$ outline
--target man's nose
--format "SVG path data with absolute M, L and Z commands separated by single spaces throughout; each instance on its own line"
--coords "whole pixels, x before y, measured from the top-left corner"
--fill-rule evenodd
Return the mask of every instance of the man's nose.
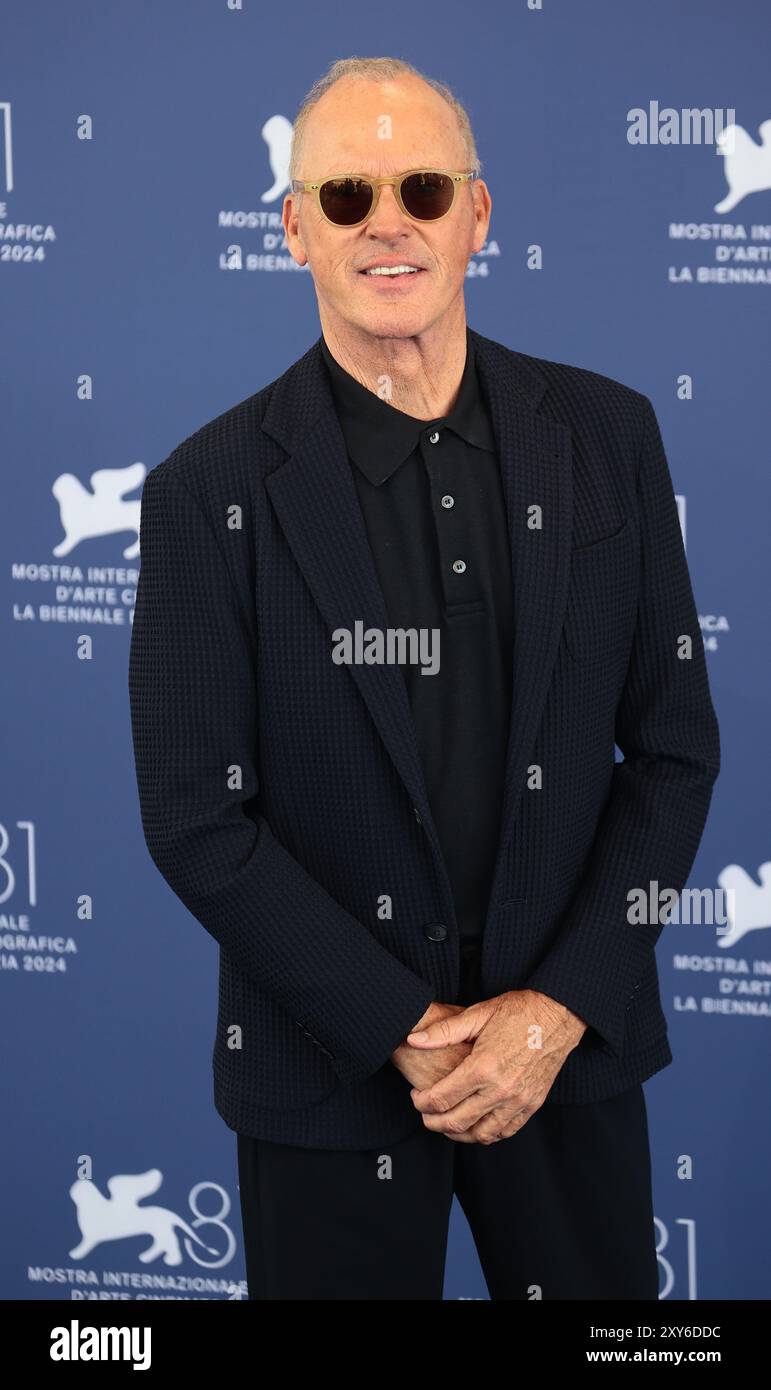
M 367 224 L 367 230 L 372 234 L 384 239 L 388 239 L 402 231 L 409 221 L 399 205 L 396 195 L 396 191 L 393 185 L 388 184 L 381 186 L 379 199 L 375 210 Z

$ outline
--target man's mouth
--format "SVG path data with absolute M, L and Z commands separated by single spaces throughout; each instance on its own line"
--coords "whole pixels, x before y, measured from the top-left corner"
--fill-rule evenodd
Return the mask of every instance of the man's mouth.
M 402 275 L 414 275 L 423 273 L 422 268 L 406 265 L 394 266 L 377 266 L 368 268 L 358 273 L 369 276 L 383 276 L 391 278 L 395 278 Z

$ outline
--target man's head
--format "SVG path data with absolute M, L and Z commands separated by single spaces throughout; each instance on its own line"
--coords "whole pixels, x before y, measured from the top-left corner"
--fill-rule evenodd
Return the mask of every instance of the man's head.
M 458 314 L 464 319 L 463 284 L 469 257 L 483 246 L 489 225 L 491 202 L 486 186 L 480 179 L 458 184 L 451 212 L 436 222 L 416 220 L 401 211 L 393 185 L 383 185 L 374 213 L 361 225 L 346 228 L 329 224 L 311 192 L 286 195 L 282 219 L 291 253 L 299 265 L 309 264 L 318 297 L 322 325 L 341 337 L 405 338 L 425 334 Z M 337 174 L 394 175 L 416 168 L 478 173 L 480 167 L 468 116 L 449 90 L 399 59 L 344 59 L 334 64 L 306 97 L 294 125 L 289 178 L 317 182 Z M 419 273 L 392 278 L 368 275 L 362 269 L 384 262 L 420 266 Z

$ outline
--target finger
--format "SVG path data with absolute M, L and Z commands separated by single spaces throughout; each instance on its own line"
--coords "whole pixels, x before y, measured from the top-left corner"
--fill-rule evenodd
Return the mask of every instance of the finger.
M 489 1016 L 489 1010 L 476 1005 L 455 1014 L 439 1020 L 421 1029 L 414 1031 L 407 1035 L 407 1041 L 410 1045 L 422 1048 L 443 1047 L 475 1038 L 481 1030 Z
M 512 1137 L 521 1130 L 528 1121 L 532 1112 L 526 1111 L 522 1111 L 509 1122 L 503 1129 L 501 1133 L 501 1138 L 508 1138 Z
M 414 1088 L 412 1092 L 413 1105 L 422 1113 L 445 1113 L 461 1103 L 483 1087 L 489 1087 L 489 1078 L 479 1069 L 479 1061 L 474 1059 L 473 1049 L 453 1070 L 427 1088 Z
M 525 1108 L 518 1110 L 512 1115 L 511 1107 L 501 1107 L 483 1118 L 473 1129 L 473 1136 L 477 1142 L 487 1144 L 511 1137 L 519 1131 L 527 1121 L 531 1112 Z
M 489 1117 L 493 1103 L 491 1097 L 479 1092 L 470 1097 L 447 1113 L 436 1113 L 428 1112 L 423 1114 L 424 1125 L 433 1131 L 439 1133 L 456 1134 L 470 1131 L 481 1121 L 485 1120 Z M 493 1131 L 500 1127 L 502 1122 L 488 1126 Z

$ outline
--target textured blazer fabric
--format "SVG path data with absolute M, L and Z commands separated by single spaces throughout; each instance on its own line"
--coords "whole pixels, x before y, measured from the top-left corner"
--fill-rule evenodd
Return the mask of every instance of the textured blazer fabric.
M 456 1001 L 459 985 L 458 933 L 448 875 L 428 801 L 403 674 L 396 665 L 338 665 L 331 660 L 334 630 L 389 626 L 318 341 L 281 377 L 193 433 L 146 476 L 141 511 L 141 564 L 129 663 L 129 693 L 140 810 L 148 852 L 174 893 L 219 944 L 219 1012 L 213 1055 L 214 1105 L 232 1130 L 278 1142 L 333 1148 L 368 1147 L 404 1137 L 423 1122 L 389 1056 L 433 1000 Z M 546 1103 L 587 1103 L 617 1094 L 672 1061 L 653 952 L 662 924 L 630 925 L 628 893 L 652 882 L 680 893 L 692 868 L 719 768 L 719 736 L 672 484 L 654 410 L 646 395 L 590 371 L 521 354 L 474 332 L 477 366 L 496 437 L 510 534 L 515 627 L 511 719 L 498 852 L 483 941 L 481 967 L 484 998 L 521 987 L 538 990 L 567 1005 L 590 1025 L 558 1075 Z

